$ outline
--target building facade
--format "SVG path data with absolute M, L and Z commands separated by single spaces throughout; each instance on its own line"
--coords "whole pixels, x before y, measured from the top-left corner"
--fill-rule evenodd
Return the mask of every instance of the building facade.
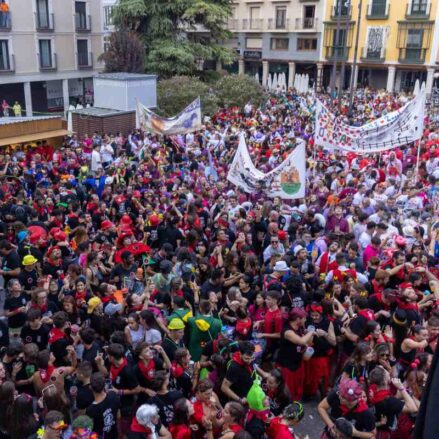
M 358 62 L 353 79 L 354 86 L 370 86 L 374 88 L 385 88 L 389 91 L 411 91 L 417 79 L 426 82 L 427 92 L 431 92 L 437 63 L 439 39 L 438 11 L 437 0 L 352 0 L 348 3 L 344 0 L 327 0 L 324 25 L 322 50 L 322 60 L 325 66 L 321 85 L 347 89 L 351 79 L 353 61 L 355 56 Z
M 324 0 L 270 0 L 260 1 L 234 0 L 232 4 L 232 14 L 227 27 L 233 34 L 233 38 L 227 42 L 227 46 L 237 51 L 239 59 L 234 67 L 235 71 L 252 75 L 258 74 L 264 84 L 269 73 L 285 73 L 288 80 L 288 84 L 292 86 L 295 73 L 308 73 L 312 81 L 317 81 L 318 72 L 323 68 L 320 62 L 320 50 L 322 34 L 322 20 L 324 16 Z
M 76 105 L 78 102 L 84 105 L 93 101 L 93 76 L 102 69 L 103 65 L 97 59 L 104 50 L 104 35 L 102 0 L 6 0 L 9 6 L 9 14 L 1 16 L 0 25 L 0 99 L 6 99 L 11 106 L 17 100 L 28 116 L 42 112 L 62 111 L 68 109 L 70 104 Z

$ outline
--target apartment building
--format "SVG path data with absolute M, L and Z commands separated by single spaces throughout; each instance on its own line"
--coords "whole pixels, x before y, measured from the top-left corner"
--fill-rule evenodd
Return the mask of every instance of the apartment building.
M 103 17 L 102 0 L 6 0 L 9 6 L 9 17 L 0 21 L 0 99 L 5 99 L 12 105 L 17 100 L 22 106 L 28 116 L 42 112 L 67 110 L 70 104 L 93 102 L 93 76 L 104 67 L 97 59 L 103 51 Z
M 259 77 L 264 83 L 269 73 L 285 73 L 288 80 L 288 84 L 292 86 L 295 73 L 307 73 L 313 81 L 317 81 L 317 76 L 322 74 L 323 65 L 320 61 L 320 50 L 323 26 L 322 21 L 325 12 L 324 0 L 268 0 L 262 1 L 234 0 L 232 4 L 232 15 L 228 22 L 228 29 L 233 32 L 233 38 L 225 44 L 238 52 L 239 59 L 234 68 L 237 72 L 252 75 L 258 73 Z
M 352 69 L 352 64 L 355 54 L 355 45 L 358 49 L 357 57 L 358 65 L 354 73 L 354 84 L 363 86 L 368 85 L 375 88 L 385 88 L 389 91 L 409 91 L 413 89 L 416 79 L 426 81 L 427 91 L 431 92 L 437 66 L 439 39 L 439 26 L 436 25 L 439 13 L 437 0 L 347 0 L 327 0 L 326 4 L 322 52 L 322 60 L 324 64 L 324 71 L 321 85 L 326 86 L 330 84 L 345 88 L 349 85 Z

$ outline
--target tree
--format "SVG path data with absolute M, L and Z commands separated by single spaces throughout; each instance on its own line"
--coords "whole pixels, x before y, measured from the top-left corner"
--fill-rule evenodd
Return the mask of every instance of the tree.
M 193 75 L 197 69 L 197 60 L 219 59 L 223 64 L 229 64 L 233 62 L 235 56 L 233 51 L 222 46 L 221 42 L 231 37 L 230 32 L 225 29 L 225 25 L 231 13 L 230 0 L 120 0 L 114 16 L 115 23 L 118 28 L 131 30 L 137 33 L 142 39 L 145 45 L 145 67 L 147 71 L 166 78 L 175 75 Z
M 106 72 L 119 72 L 140 73 L 144 73 L 144 61 L 145 55 L 143 43 L 135 32 L 124 29 L 120 29 L 112 33 L 109 40 L 109 45 L 107 49 L 99 58 L 101 61 L 105 62 L 105 68 Z
M 208 85 L 197 78 L 185 76 L 176 76 L 169 79 L 164 79 L 159 81 L 157 89 L 158 99 L 158 113 L 165 117 L 171 117 L 183 110 L 189 104 L 199 97 L 201 97 L 202 113 L 209 116 L 219 109 L 216 96 L 213 90 Z
M 219 103 L 220 106 L 224 107 L 237 106 L 242 108 L 244 106 L 249 102 L 258 107 L 262 104 L 267 97 L 266 93 L 263 88 L 253 77 L 246 75 L 238 75 L 234 74 L 232 75 L 228 75 L 219 80 L 216 86 L 216 92 Z

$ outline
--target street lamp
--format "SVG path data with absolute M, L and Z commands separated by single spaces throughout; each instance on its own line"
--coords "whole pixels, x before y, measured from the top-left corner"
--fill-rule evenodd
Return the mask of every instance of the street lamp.
M 358 13 L 358 18 L 357 22 L 356 35 L 354 50 L 354 54 L 351 72 L 350 82 L 349 99 L 349 104 L 348 115 L 352 117 L 353 99 L 354 88 L 356 86 L 355 81 L 356 83 L 356 75 L 358 50 L 359 40 L 359 36 L 361 20 L 362 4 L 362 0 L 359 0 Z

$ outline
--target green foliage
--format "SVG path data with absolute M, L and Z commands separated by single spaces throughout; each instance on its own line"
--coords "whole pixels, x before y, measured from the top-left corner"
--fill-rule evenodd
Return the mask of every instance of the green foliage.
M 219 109 L 218 102 L 215 94 L 208 85 L 197 78 L 186 76 L 176 76 L 169 79 L 159 81 L 157 90 L 158 98 L 158 113 L 163 116 L 168 117 L 173 116 L 183 110 L 186 106 L 200 96 L 201 102 L 203 114 L 212 114 Z
M 232 50 L 222 47 L 221 42 L 231 36 L 225 25 L 231 13 L 230 0 L 120 0 L 114 15 L 114 20 L 117 27 L 133 30 L 141 37 L 145 45 L 145 67 L 147 72 L 155 73 L 164 78 L 174 75 L 193 75 L 196 71 L 196 59 L 219 59 L 223 64 L 227 65 L 233 62 L 235 56 Z
M 224 76 L 216 85 L 216 92 L 220 106 L 224 107 L 237 106 L 242 107 L 249 102 L 258 107 L 263 103 L 267 96 L 263 88 L 254 78 L 247 75 L 238 75 L 237 74 Z
M 111 34 L 109 41 L 109 48 L 98 58 L 105 63 L 105 70 L 108 72 L 119 72 L 140 73 L 144 73 L 144 53 L 143 44 L 135 32 L 124 30 L 117 30 Z

